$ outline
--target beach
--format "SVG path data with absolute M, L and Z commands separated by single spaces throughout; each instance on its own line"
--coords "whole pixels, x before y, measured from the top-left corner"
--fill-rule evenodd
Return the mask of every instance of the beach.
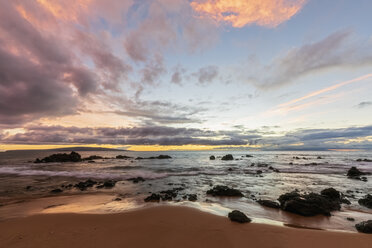
M 284 247 L 321 247 L 334 248 L 352 247 L 365 248 L 370 247 L 372 240 L 372 235 L 343 232 L 336 232 L 298 228 L 282 227 L 270 225 L 251 223 L 241 224 L 230 221 L 227 217 L 217 216 L 191 208 L 162 206 L 139 209 L 118 214 L 46 214 L 10 219 L 0 222 L 0 247 L 14 248 L 23 247 L 72 247 L 195 247 Z

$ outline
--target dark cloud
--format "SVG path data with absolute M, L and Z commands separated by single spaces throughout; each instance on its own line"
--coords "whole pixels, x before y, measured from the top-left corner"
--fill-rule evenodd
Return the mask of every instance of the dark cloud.
M 257 66 L 257 61 L 252 62 L 251 68 L 245 68 L 249 71 L 248 80 L 253 82 L 257 86 L 263 88 L 268 88 L 279 87 L 293 82 L 297 79 L 308 74 L 339 67 L 352 67 L 372 64 L 372 45 L 370 41 L 366 40 L 359 40 L 354 38 L 352 30 L 342 30 L 334 33 L 319 41 L 305 44 L 303 46 L 291 49 L 285 54 L 274 59 L 269 65 L 263 66 Z
M 218 76 L 219 72 L 218 67 L 216 66 L 208 66 L 200 68 L 197 72 L 196 72 L 191 75 L 195 77 L 196 77 L 199 83 L 202 84 L 210 83 Z
M 370 101 L 363 101 L 365 102 L 361 102 L 355 107 L 359 108 L 363 108 L 372 106 L 372 102 Z

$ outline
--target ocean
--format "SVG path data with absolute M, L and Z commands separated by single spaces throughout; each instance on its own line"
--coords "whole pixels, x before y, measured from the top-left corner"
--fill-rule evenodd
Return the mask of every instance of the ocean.
M 274 223 L 303 226 L 303 227 L 353 231 L 355 224 L 345 219 L 352 216 L 357 222 L 372 218 L 372 210 L 359 205 L 357 200 L 372 192 L 372 175 L 367 175 L 367 182 L 347 178 L 346 173 L 353 165 L 364 172 L 372 172 L 372 162 L 357 162 L 357 159 L 372 159 L 372 154 L 367 152 L 311 151 L 219 151 L 184 151 L 150 152 L 110 151 L 78 152 L 84 157 L 99 155 L 106 159 L 97 159 L 93 164 L 87 161 L 74 163 L 32 163 L 37 158 L 42 158 L 56 152 L 46 151 L 20 151 L 0 152 L 0 217 L 15 216 L 26 209 L 15 207 L 39 199 L 47 199 L 51 202 L 58 202 L 58 198 L 74 197 L 74 201 L 89 199 L 89 204 L 100 205 L 89 210 L 108 212 L 119 212 L 127 209 L 154 204 L 144 202 L 144 198 L 151 194 L 177 187 L 185 188 L 173 200 L 163 204 L 182 204 L 194 206 L 207 211 L 223 214 L 232 209 L 238 209 L 244 211 L 258 222 Z M 332 187 L 343 193 L 352 205 L 343 205 L 342 211 L 336 211 L 332 217 L 318 217 L 304 218 L 278 210 L 265 208 L 256 203 L 258 199 L 276 200 L 280 195 L 297 189 L 301 192 L 312 192 L 319 193 L 322 189 Z M 92 187 L 82 192 L 77 188 L 64 188 L 60 185 L 75 184 L 88 179 L 102 181 L 110 179 L 117 181 L 116 186 L 110 189 Z M 246 197 L 239 198 L 207 196 L 206 191 L 216 185 L 226 185 L 240 190 Z M 147 159 L 138 160 L 134 158 L 157 156 L 161 154 L 170 155 L 172 159 Z M 197 194 L 197 201 L 192 203 L 182 197 L 188 194 Z M 48 206 L 48 212 L 52 209 L 57 212 L 65 203 Z M 227 154 L 233 154 L 234 160 L 224 161 L 220 158 Z M 135 183 L 127 179 L 141 177 L 146 181 Z M 114 159 L 118 155 L 128 156 L 132 159 Z M 58 188 L 64 191 L 57 195 L 50 192 Z M 215 160 L 208 159 L 212 155 L 216 156 Z M 122 201 L 112 201 L 118 197 Z

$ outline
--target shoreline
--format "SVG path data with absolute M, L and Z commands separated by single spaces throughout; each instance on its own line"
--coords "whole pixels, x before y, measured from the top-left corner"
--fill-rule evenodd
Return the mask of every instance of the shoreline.
M 18 201 L 0 207 L 0 221 L 45 214 L 118 214 L 155 207 L 171 206 L 182 207 L 189 207 L 200 211 L 218 216 L 226 216 L 231 211 L 235 209 L 243 211 L 253 219 L 253 223 L 277 226 L 285 226 L 306 229 L 310 229 L 325 230 L 335 232 L 341 232 L 358 233 L 354 225 L 369 218 L 370 213 L 357 212 L 346 209 L 334 212 L 332 217 L 321 216 L 305 217 L 279 210 L 264 207 L 257 204 L 244 203 L 244 205 L 236 204 L 233 206 L 225 206 L 221 201 L 231 201 L 236 203 L 236 199 L 222 198 L 216 198 L 215 201 L 199 202 L 181 201 L 177 202 L 173 201 L 162 201 L 159 203 L 147 203 L 143 202 L 143 198 L 139 195 L 137 198 L 123 197 L 116 201 L 118 195 L 114 193 L 88 193 L 84 194 L 64 195 L 55 196 L 40 197 Z M 360 216 L 354 221 L 347 221 L 346 218 L 357 214 Z
M 305 247 L 322 247 L 333 248 L 352 247 L 356 246 L 360 248 L 369 247 L 372 241 L 372 235 L 354 233 L 284 227 L 256 223 L 240 224 L 231 221 L 226 217 L 218 216 L 198 210 L 194 208 L 177 206 L 156 206 L 127 211 L 123 213 L 107 214 L 82 214 L 76 213 L 42 214 L 16 218 L 0 221 L 0 240 L 2 240 L 0 247 L 82 247 L 98 247 L 102 246 L 117 247 L 214 247 Z

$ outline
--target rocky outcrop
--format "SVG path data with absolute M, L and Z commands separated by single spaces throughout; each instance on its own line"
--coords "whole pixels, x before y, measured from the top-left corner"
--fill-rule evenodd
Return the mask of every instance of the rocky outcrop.
M 128 181 L 132 181 L 134 183 L 144 182 L 146 180 L 142 177 L 138 177 L 134 178 L 129 178 Z
M 50 193 L 57 194 L 58 193 L 62 193 L 63 191 L 63 190 L 56 188 L 58 189 L 54 189 L 50 191 Z
M 233 154 L 228 154 L 224 156 L 220 159 L 225 161 L 230 160 L 234 160 L 233 156 L 231 155 Z
M 211 160 L 215 160 L 215 155 L 214 157 L 213 155 L 208 158 Z
M 372 232 L 372 220 L 367 220 L 369 221 L 364 221 L 355 225 L 355 226 L 358 231 L 358 232 L 371 234 Z
M 82 161 L 81 156 L 80 154 L 73 151 L 69 154 L 65 153 L 53 154 L 47 157 L 45 157 L 42 159 L 37 158 L 34 162 L 35 163 L 44 163 L 63 162 L 78 162 Z
M 239 197 L 243 197 L 244 195 L 239 190 L 232 188 L 227 187 L 229 186 L 218 185 L 209 190 L 207 192 L 208 195 L 217 196 L 226 196 Z
M 159 196 L 161 195 L 157 194 L 154 193 L 144 199 L 145 202 L 159 202 L 161 197 Z
M 358 202 L 359 204 L 368 208 L 372 209 L 372 195 L 368 194 L 362 199 L 358 200 Z
M 290 212 L 304 216 L 310 216 L 321 215 L 330 216 L 332 211 L 340 210 L 341 208 L 342 198 L 340 193 L 332 188 L 323 190 L 321 194 L 311 193 L 305 194 L 301 194 L 295 191 L 281 195 L 278 199 L 280 206 L 282 210 Z
M 74 185 L 74 187 L 80 189 L 82 191 L 86 190 L 87 188 L 92 187 L 97 184 L 97 182 L 90 179 L 87 180 L 82 182 L 80 182 Z
M 157 156 L 154 156 L 146 158 L 141 157 L 137 157 L 136 160 L 149 159 L 171 159 L 172 157 L 168 155 L 161 155 Z
M 251 222 L 251 219 L 246 216 L 245 214 L 240 211 L 236 210 L 234 210 L 228 214 L 228 217 L 231 221 L 241 223 L 247 223 Z
M 90 161 L 98 159 L 103 159 L 103 157 L 96 155 L 92 155 L 86 158 L 83 158 L 83 160 Z
M 358 159 L 355 161 L 360 162 L 372 162 L 372 160 L 370 159 Z
M 131 159 L 132 157 L 124 155 L 118 155 L 117 154 L 116 159 Z

